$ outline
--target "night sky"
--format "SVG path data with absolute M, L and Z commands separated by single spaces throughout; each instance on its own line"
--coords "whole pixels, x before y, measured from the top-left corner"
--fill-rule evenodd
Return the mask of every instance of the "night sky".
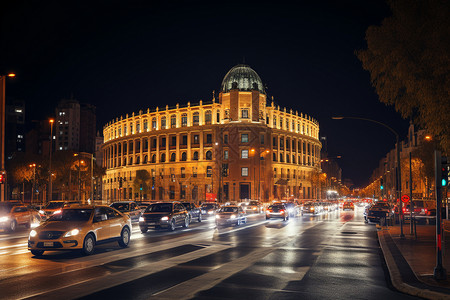
M 211 2 L 139 1 L 11 1 L 0 10 L 0 75 L 14 70 L 18 77 L 7 82 L 7 97 L 26 100 L 27 120 L 41 120 L 51 117 L 58 101 L 72 96 L 81 102 L 94 104 L 97 108 L 97 125 L 100 131 L 105 123 L 126 114 L 159 106 L 172 105 L 211 99 L 213 90 L 218 91 L 223 77 L 234 65 L 245 62 L 257 72 L 267 87 L 268 96 L 273 97 L 278 105 L 311 115 L 320 122 L 320 134 L 327 137 L 329 156 L 342 155 L 339 163 L 343 170 L 343 178 L 351 178 L 357 186 L 364 187 L 383 156 L 394 147 L 395 136 L 381 126 L 368 122 L 353 120 L 330 120 L 335 115 L 364 117 L 386 123 L 405 138 L 409 121 L 403 120 L 392 108 L 380 103 L 367 73 L 353 52 L 366 47 L 365 32 L 368 26 L 380 24 L 381 20 L 391 13 L 385 1 L 356 0 L 352 1 L 303 1 L 299 4 L 278 1 L 274 3 L 234 1 Z

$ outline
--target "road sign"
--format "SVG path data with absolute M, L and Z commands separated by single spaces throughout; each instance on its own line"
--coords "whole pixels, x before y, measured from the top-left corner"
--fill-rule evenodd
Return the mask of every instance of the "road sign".
M 405 194 L 405 196 L 404 194 L 401 198 L 402 202 L 405 202 L 403 203 L 409 202 L 410 198 L 409 196 Z

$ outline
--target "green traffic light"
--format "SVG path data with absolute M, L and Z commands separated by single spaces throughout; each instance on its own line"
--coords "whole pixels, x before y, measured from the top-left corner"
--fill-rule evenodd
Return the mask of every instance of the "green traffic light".
M 441 184 L 443 187 L 447 186 L 447 180 L 446 179 L 442 179 Z

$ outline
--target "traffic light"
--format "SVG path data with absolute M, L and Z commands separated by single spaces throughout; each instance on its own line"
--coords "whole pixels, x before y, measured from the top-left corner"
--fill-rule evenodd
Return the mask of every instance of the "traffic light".
M 0 173 L 0 184 L 4 184 L 5 182 L 5 175 L 2 173 Z
M 450 167 L 447 156 L 446 158 L 445 156 L 441 157 L 441 186 L 444 187 L 448 186 L 449 172 L 449 167 Z
M 140 185 L 140 191 L 144 190 L 143 189 L 143 187 L 141 183 Z
M 382 177 L 380 180 L 380 190 L 383 190 L 384 188 L 384 183 Z

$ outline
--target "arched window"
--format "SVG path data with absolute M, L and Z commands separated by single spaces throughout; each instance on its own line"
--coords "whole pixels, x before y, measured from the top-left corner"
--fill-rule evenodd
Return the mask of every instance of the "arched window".
M 187 125 L 187 114 L 185 113 L 183 113 L 181 117 L 181 125 L 182 127 L 186 127 Z
M 161 153 L 161 158 L 160 162 L 165 162 L 166 156 L 165 158 L 165 153 L 163 153 L 162 155 Z
M 183 166 L 181 169 L 181 178 L 185 178 L 185 169 Z
M 187 156 L 186 152 L 183 152 L 181 156 L 181 161 L 186 161 L 187 160 Z
M 292 163 L 295 164 L 296 162 L 296 160 L 295 157 L 296 159 L 295 155 L 292 155 Z
M 151 159 L 151 163 L 156 163 L 156 156 L 157 155 L 153 154 Z
M 153 117 L 152 120 L 152 130 L 156 130 L 157 128 L 157 122 L 155 117 Z
M 136 160 L 135 164 L 140 164 L 140 156 L 136 156 Z
M 283 155 L 284 154 L 280 153 L 280 160 L 278 161 L 283 162 L 284 162 Z
M 161 129 L 166 129 L 166 117 L 162 117 L 161 120 Z
M 144 119 L 143 124 L 143 131 L 148 131 L 148 120 L 146 119 Z
M 171 128 L 176 128 L 176 115 L 174 114 L 172 115 L 171 116 Z
M 133 157 L 130 157 L 129 160 L 129 165 L 132 165 L 133 163 Z
M 286 155 L 286 162 L 289 163 L 290 163 L 290 156 L 288 155 Z
M 206 173 L 207 177 L 212 177 L 212 167 L 210 166 L 207 167 L 207 172 Z
M 273 127 L 276 127 L 277 123 L 277 119 L 275 115 L 273 118 Z
M 125 167 L 127 159 L 125 158 L 123 158 L 123 164 Z
M 198 126 L 199 124 L 199 114 L 198 112 L 194 112 L 193 115 L 193 126 Z
M 205 113 L 205 124 L 207 125 L 211 124 L 212 118 L 212 112 L 209 110 L 208 109 Z
M 147 155 L 144 155 L 143 162 L 143 164 L 146 164 L 148 162 L 148 158 Z
M 198 160 L 199 158 L 198 157 L 198 153 L 196 150 L 193 154 L 193 160 Z
M 176 154 L 175 153 L 171 153 L 170 161 L 173 162 L 174 162 L 176 158 Z
M 206 160 L 212 160 L 212 152 L 211 151 L 207 151 L 205 156 L 206 158 Z

